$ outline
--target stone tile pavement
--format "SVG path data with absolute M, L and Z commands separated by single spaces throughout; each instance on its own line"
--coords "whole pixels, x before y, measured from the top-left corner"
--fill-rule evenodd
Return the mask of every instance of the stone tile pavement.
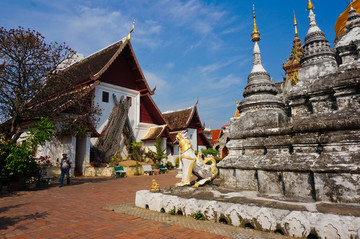
M 190 218 L 180 218 L 184 221 L 179 224 L 180 219 L 174 218 L 163 220 L 158 219 L 170 215 L 133 208 L 132 204 L 135 200 L 135 192 L 142 189 L 150 189 L 152 179 L 156 179 L 160 187 L 169 186 L 180 180 L 175 178 L 176 172 L 171 170 L 168 174 L 120 178 L 73 178 L 71 185 L 59 188 L 54 181 L 52 186 L 32 191 L 23 191 L 0 194 L 0 238 L 134 238 L 213 238 L 228 238 L 226 235 L 236 238 L 287 238 L 282 236 L 260 232 L 248 229 L 235 228 L 230 226 L 205 222 L 205 226 L 194 226 L 202 223 Z M 122 213 L 112 211 L 111 207 L 123 208 Z M 231 232 L 235 229 L 240 230 L 236 236 Z

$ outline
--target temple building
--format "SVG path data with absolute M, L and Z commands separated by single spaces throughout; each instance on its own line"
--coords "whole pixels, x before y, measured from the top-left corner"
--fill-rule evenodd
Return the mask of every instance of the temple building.
M 194 106 L 184 109 L 172 111 L 162 112 L 163 116 L 169 128 L 170 135 L 174 142 L 177 133 L 183 130 L 187 130 L 194 150 L 201 152 L 201 149 L 212 147 L 212 144 L 207 137 L 204 132 L 205 127 L 201 122 L 197 109 L 197 102 Z M 179 151 L 178 142 L 173 145 L 168 145 L 167 153 L 169 162 L 174 163 L 176 158 L 179 157 Z
M 155 128 L 164 129 L 156 135 L 162 137 L 165 146 L 171 142 L 165 119 L 152 98 L 155 91 L 150 88 L 136 58 L 131 44 L 130 33 L 127 37 L 85 58 L 76 57 L 73 64 L 68 68 L 63 70 L 72 72 L 72 78 L 77 91 L 83 91 L 76 100 L 87 100 L 88 104 L 98 107 L 101 112 L 96 126 L 90 123 L 90 131 L 82 135 L 70 133 L 58 137 L 52 142 L 48 143 L 37 151 L 38 156 L 45 155 L 50 156 L 51 160 L 55 160 L 61 156 L 62 152 L 67 152 L 73 162 L 73 174 L 90 176 L 94 173 L 89 163 L 100 158 L 106 162 L 115 156 L 126 159 L 128 152 L 127 146 L 133 141 L 140 141 L 144 138 L 146 139 L 145 146 L 155 150 L 154 145 L 156 137 L 152 138 L 148 136 L 153 133 Z M 65 102 L 60 102 L 58 110 L 61 115 L 67 114 L 72 106 L 72 100 L 67 97 L 66 93 L 60 93 L 56 98 L 62 98 Z M 58 104 L 52 104 L 53 109 Z
M 143 141 L 145 150 L 151 149 L 156 152 L 155 143 L 158 136 L 162 139 L 162 147 L 167 150 L 170 162 L 174 163 L 175 158 L 179 156 L 178 146 L 174 144 L 176 131 L 188 129 L 193 136 L 193 142 L 197 149 L 211 147 L 211 143 L 207 139 L 203 132 L 204 128 L 200 120 L 196 105 L 188 109 L 162 114 L 152 97 L 156 90 L 150 88 L 137 60 L 130 41 L 131 37 L 131 31 L 128 36 L 85 58 L 80 54 L 76 53 L 65 63 L 57 68 L 71 76 L 71 85 L 59 85 L 59 89 L 54 94 L 46 94 L 46 89 L 52 88 L 55 83 L 51 81 L 46 82 L 42 90 L 27 107 L 28 117 L 24 120 L 28 123 L 23 125 L 24 134 L 26 134 L 28 127 L 38 119 L 31 116 L 35 113 L 50 111 L 57 115 L 54 122 L 60 133 L 53 140 L 38 148 L 36 157 L 49 156 L 53 164 L 57 163 L 65 151 L 73 162 L 71 170 L 72 175 L 95 176 L 96 170 L 93 166 L 104 164 L 114 157 L 121 159 L 126 159 L 129 153 L 128 146 L 134 141 Z M 86 117 L 95 108 L 100 114 L 95 115 L 97 123 Z M 59 168 L 55 168 L 50 174 L 59 174 Z M 76 105 L 76 101 L 84 102 L 80 108 Z M 107 176 L 112 175 L 112 171 L 110 171 L 100 175 Z M 6 121 L 1 127 L 8 127 Z M 80 124 L 85 126 L 80 131 Z M 71 124 L 65 125 L 65 121 Z

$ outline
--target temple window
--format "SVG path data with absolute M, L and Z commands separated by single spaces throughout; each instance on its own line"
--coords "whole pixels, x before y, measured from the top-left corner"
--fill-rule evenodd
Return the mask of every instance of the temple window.
M 108 103 L 109 101 L 109 92 L 103 91 L 102 94 L 102 102 Z
M 126 97 L 127 101 L 128 103 L 129 101 L 129 107 L 133 106 L 132 105 L 132 97 L 128 96 Z

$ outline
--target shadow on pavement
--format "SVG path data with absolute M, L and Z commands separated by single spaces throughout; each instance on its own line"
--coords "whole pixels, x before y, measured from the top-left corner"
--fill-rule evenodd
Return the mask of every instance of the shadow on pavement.
M 59 178 L 54 178 L 51 182 L 51 184 L 42 183 L 36 186 L 38 187 L 31 189 L 21 188 L 23 189 L 18 189 L 14 191 L 0 191 L 0 198 L 5 197 L 14 197 L 22 195 L 22 192 L 31 191 L 35 191 L 46 190 L 50 188 L 57 187 L 59 186 L 60 180 Z M 64 179 L 64 186 L 68 187 L 71 186 L 79 185 L 87 183 L 97 183 L 112 180 L 121 180 L 121 178 L 107 177 L 72 177 L 70 181 L 70 185 L 66 185 L 66 179 Z
M 13 208 L 17 208 L 25 205 L 28 205 L 28 203 L 24 203 L 26 204 L 21 204 L 10 206 L 4 207 L 0 207 L 0 213 L 3 213 Z
M 36 219 L 34 220 L 46 218 L 45 217 L 49 214 L 46 212 L 38 213 L 37 211 L 36 213 L 25 215 L 20 216 L 16 217 L 0 217 L 0 230 L 6 229 L 11 226 L 15 225 L 20 222 L 25 220 L 32 219 Z M 22 228 L 20 229 L 24 229 L 26 228 Z M 24 226 L 23 226 L 21 227 L 26 227 Z

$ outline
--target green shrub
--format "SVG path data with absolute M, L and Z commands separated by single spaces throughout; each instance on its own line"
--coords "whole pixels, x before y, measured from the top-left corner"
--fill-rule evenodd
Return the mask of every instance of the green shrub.
M 172 215 L 176 215 L 175 209 L 171 209 L 168 213 Z
M 217 156 L 219 155 L 219 151 L 216 150 L 212 148 L 207 148 L 209 149 L 201 149 L 202 154 L 206 157 L 209 155 Z
M 16 181 L 20 179 L 28 179 L 32 177 L 37 177 L 40 169 L 36 162 L 36 158 L 32 157 L 32 153 L 31 146 L 25 141 L 19 144 L 12 143 L 5 147 L 9 147 L 10 151 L 2 160 L 5 160 L 2 164 L 6 167 L 3 168 L 6 176 L 12 181 Z
M 175 167 L 178 168 L 179 166 L 179 158 L 178 156 L 175 160 Z
M 120 161 L 120 159 L 118 157 L 114 156 L 110 159 L 109 164 L 111 166 L 118 166 L 118 165 Z
M 173 168 L 173 164 L 169 161 L 166 163 L 166 167 L 169 169 L 172 169 Z
M 22 142 L 15 143 L 10 140 L 6 140 L 5 138 L 0 138 L 0 171 L 3 175 L 7 177 L 12 181 L 16 181 L 24 179 L 26 180 L 32 177 L 39 177 L 40 166 L 37 162 L 37 160 L 34 156 L 36 150 L 39 145 L 43 145 L 46 141 L 50 141 L 55 133 L 55 127 L 53 123 L 48 119 L 42 117 L 39 122 L 35 122 L 32 129 L 29 129 L 29 136 L 25 137 Z
M 207 157 L 211 155 L 215 157 L 214 158 L 216 162 L 217 163 L 218 163 L 222 160 L 219 156 L 220 153 L 218 153 L 220 152 L 212 148 L 207 148 L 209 149 L 202 149 L 201 151 L 204 156 Z M 207 163 L 210 164 L 211 164 L 211 162 Z
M 198 212 L 194 214 L 194 219 L 199 220 L 206 220 L 206 219 L 202 213 L 200 212 Z

